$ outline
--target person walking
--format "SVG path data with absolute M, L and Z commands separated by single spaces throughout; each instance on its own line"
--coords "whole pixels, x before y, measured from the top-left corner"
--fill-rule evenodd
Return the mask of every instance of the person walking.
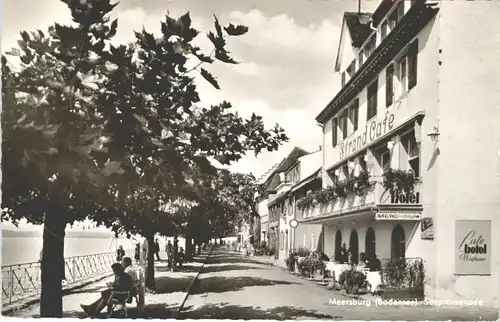
M 156 255 L 156 258 L 159 262 L 160 260 L 159 254 L 160 250 L 160 246 L 158 240 L 159 239 L 156 239 L 153 246 L 154 246 L 154 255 Z
M 124 256 L 125 256 L 125 252 L 121 244 L 116 251 L 116 260 L 117 262 L 121 262 Z
M 173 247 L 171 242 L 170 239 L 167 243 L 166 248 L 167 257 L 168 261 L 168 267 L 171 271 L 172 267 L 173 261 Z

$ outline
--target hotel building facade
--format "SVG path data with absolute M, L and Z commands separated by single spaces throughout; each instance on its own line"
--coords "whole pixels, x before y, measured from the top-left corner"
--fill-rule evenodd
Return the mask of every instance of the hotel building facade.
M 346 195 L 339 195 L 334 200 L 305 208 L 299 225 L 319 225 L 322 229 L 324 253 L 332 257 L 343 243 L 350 247 L 356 260 L 360 253 L 375 253 L 380 260 L 395 258 L 420 258 L 424 261 L 426 278 L 425 295 L 429 298 L 449 300 L 458 299 L 478 299 L 498 305 L 500 298 L 500 65 L 500 2 L 474 1 L 433 1 L 418 0 L 414 1 L 383 1 L 373 13 L 345 13 L 335 67 L 342 84 L 341 89 L 316 118 L 323 131 L 322 168 L 323 190 L 366 174 L 371 184 L 356 193 L 349 190 Z M 409 191 L 392 190 L 387 184 L 390 172 L 396 175 L 396 180 L 408 180 Z

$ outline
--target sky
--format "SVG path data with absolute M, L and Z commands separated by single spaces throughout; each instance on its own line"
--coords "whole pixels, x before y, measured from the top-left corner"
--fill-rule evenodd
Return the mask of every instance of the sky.
M 317 151 L 322 142 L 321 128 L 316 125 L 315 117 L 339 91 L 339 77 L 334 72 L 334 68 L 343 13 L 347 11 L 357 11 L 358 0 L 161 0 L 122 0 L 112 14 L 119 19 L 115 42 L 126 42 L 133 39 L 135 30 L 145 29 L 157 34 L 168 11 L 171 16 L 179 16 L 189 11 L 195 28 L 201 31 L 196 42 L 203 48 L 209 48 L 209 43 L 204 34 L 213 28 L 213 14 L 217 15 L 222 25 L 230 23 L 247 25 L 250 31 L 243 36 L 228 39 L 228 48 L 240 65 L 217 64 L 205 67 L 218 79 L 221 90 L 217 90 L 201 78 L 196 80 L 203 105 L 215 104 L 227 99 L 241 116 L 249 116 L 253 112 L 263 117 L 266 125 L 270 127 L 279 122 L 291 139 L 277 151 L 261 153 L 257 158 L 251 153 L 230 167 L 232 171 L 251 173 L 258 177 L 284 158 L 296 145 L 310 152 Z M 20 30 L 45 29 L 56 21 L 67 24 L 71 21 L 68 8 L 59 0 L 3 0 L 2 52 L 17 44 Z M 380 2 L 375 0 L 361 0 L 362 11 L 373 11 Z

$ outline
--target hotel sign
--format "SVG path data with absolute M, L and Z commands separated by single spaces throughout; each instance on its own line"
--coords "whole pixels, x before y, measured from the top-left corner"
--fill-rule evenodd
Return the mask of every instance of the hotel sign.
M 412 193 L 398 192 L 392 191 L 388 189 L 382 191 L 383 188 L 381 186 L 379 191 L 380 195 L 379 199 L 379 204 L 386 205 L 421 205 L 421 199 L 420 186 L 418 183 Z
M 378 220 L 402 220 L 413 221 L 417 221 L 421 219 L 421 213 L 409 213 L 389 212 L 378 212 L 380 213 L 376 213 L 375 219 Z
M 383 120 L 375 120 L 365 126 L 364 132 L 360 134 L 352 139 L 348 139 L 344 141 L 340 144 L 340 160 L 356 152 L 372 142 L 386 134 L 394 128 L 394 123 L 395 117 L 394 113 L 387 111 Z
M 455 223 L 455 274 L 460 275 L 491 275 L 491 221 L 487 220 L 457 220 Z

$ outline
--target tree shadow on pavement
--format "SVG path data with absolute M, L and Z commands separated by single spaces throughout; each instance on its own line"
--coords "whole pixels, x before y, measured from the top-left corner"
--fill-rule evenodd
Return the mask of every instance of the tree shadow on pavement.
M 219 272 L 235 270 L 247 270 L 264 269 L 261 267 L 244 265 L 246 266 L 240 265 L 223 265 L 219 266 L 206 266 L 201 270 L 201 274 L 211 273 L 215 272 Z
M 203 306 L 193 310 L 192 307 L 186 307 L 180 315 L 179 319 L 253 319 L 265 319 L 284 320 L 301 318 L 314 319 L 340 319 L 340 316 L 333 316 L 320 313 L 313 310 L 308 310 L 294 307 L 286 306 L 277 307 L 272 309 L 265 310 L 258 307 L 247 306 L 229 305 L 226 303 L 222 303 L 218 304 L 212 304 Z
M 260 262 L 255 260 L 252 260 L 248 258 L 235 256 L 229 256 L 231 257 L 210 258 L 207 260 L 206 264 L 230 264 L 245 263 L 249 264 L 268 265 L 272 265 L 272 264 Z
M 192 276 L 183 277 L 159 276 L 155 280 L 155 291 L 157 294 L 161 294 L 177 292 L 186 292 L 187 288 L 193 279 Z
M 222 293 L 226 292 L 239 291 L 245 287 L 256 286 L 262 286 L 285 285 L 298 284 L 298 283 L 275 280 L 271 280 L 259 278 L 251 277 L 226 277 L 215 276 L 211 277 L 203 278 L 198 278 L 194 284 L 190 294 L 217 293 Z
M 128 318 L 136 319 L 139 318 L 167 319 L 171 318 L 175 315 L 177 310 L 177 306 L 169 306 L 165 304 L 146 304 L 144 307 L 144 312 L 139 312 L 135 306 L 128 307 Z M 82 311 L 77 311 L 74 310 L 70 311 L 63 311 L 63 318 L 85 318 L 88 316 Z M 105 310 L 95 317 L 99 319 L 104 319 L 108 318 Z M 123 313 L 118 311 L 113 313 L 112 318 L 123 318 Z M 31 316 L 34 318 L 40 318 L 39 314 L 35 314 L 37 315 Z

